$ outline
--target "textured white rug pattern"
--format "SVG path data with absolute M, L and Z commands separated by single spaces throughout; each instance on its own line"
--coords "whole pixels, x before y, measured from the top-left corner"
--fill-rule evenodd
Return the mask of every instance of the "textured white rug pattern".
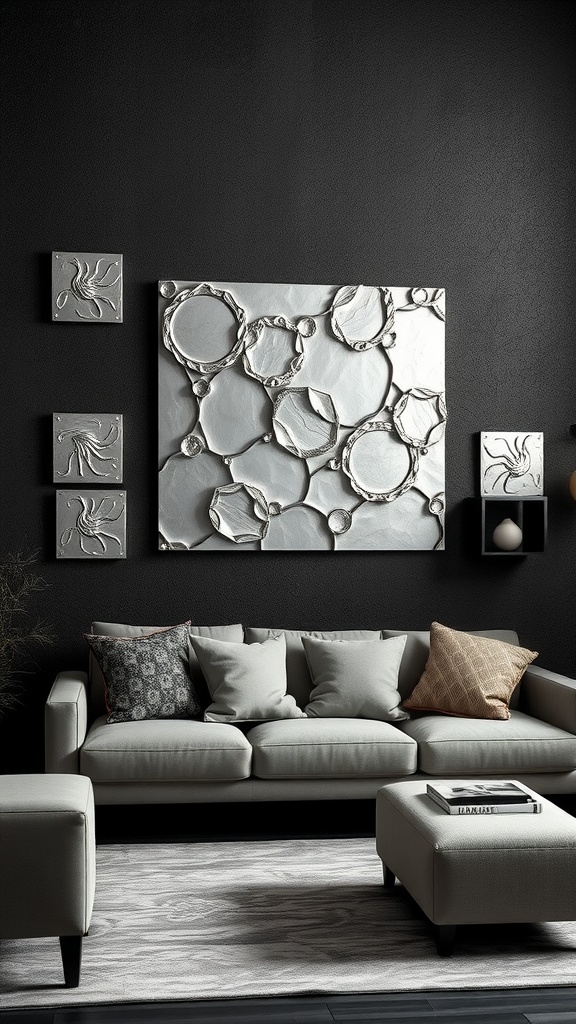
M 474 988 L 568 985 L 575 983 L 576 922 L 458 929 L 454 957 L 442 960 L 436 953 L 431 925 L 398 883 L 393 891 L 383 889 L 382 869 L 373 838 L 99 846 L 97 853 L 96 898 L 89 935 L 84 940 L 81 982 L 79 989 L 64 989 L 58 938 L 2 941 L 0 945 L 0 1009 L 118 1002 Z

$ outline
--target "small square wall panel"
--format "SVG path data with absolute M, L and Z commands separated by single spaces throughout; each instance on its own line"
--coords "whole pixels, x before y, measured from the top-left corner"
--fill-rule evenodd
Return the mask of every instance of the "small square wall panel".
M 67 490 L 59 490 L 56 494 L 56 558 L 61 559 L 117 559 L 126 557 L 126 492 L 118 490 L 81 490 L 72 488 Z
M 543 432 L 501 431 L 499 432 L 482 432 L 480 436 L 480 452 L 481 496 L 490 498 L 497 497 L 519 497 L 542 496 L 544 472 L 543 461 Z
M 58 251 L 52 253 L 52 321 L 61 321 L 91 323 L 121 323 L 123 318 L 123 273 L 122 254 L 114 254 Z
M 123 474 L 123 420 L 121 414 L 96 413 L 53 413 L 53 478 L 55 483 L 121 483 Z

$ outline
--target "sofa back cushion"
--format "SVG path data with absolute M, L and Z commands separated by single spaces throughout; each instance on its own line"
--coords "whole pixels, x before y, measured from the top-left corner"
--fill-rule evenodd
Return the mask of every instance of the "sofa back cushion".
M 378 630 L 360 630 L 320 631 L 277 629 L 258 627 L 247 627 L 245 631 L 245 639 L 248 644 L 261 643 L 273 636 L 285 635 L 286 645 L 287 693 L 294 697 L 298 706 L 303 710 L 308 703 L 313 685 L 302 641 L 303 636 L 326 640 L 372 641 L 382 639 L 382 632 Z
M 430 631 L 392 630 L 382 630 L 382 638 L 388 638 L 405 634 L 407 638 L 399 673 L 398 689 L 403 700 L 409 697 L 420 679 L 425 669 L 430 650 Z M 514 630 L 502 629 L 493 630 L 466 630 L 470 635 L 484 637 L 519 646 L 518 634 Z M 517 687 L 510 700 L 510 708 L 517 708 L 519 701 L 519 687 Z
M 94 655 L 90 651 L 89 660 L 90 713 L 92 719 L 106 713 L 105 686 L 103 674 Z M 160 626 L 133 625 L 96 621 L 91 624 L 91 633 L 101 636 L 122 637 L 130 638 L 146 636 L 165 628 Z M 243 642 L 243 628 L 241 624 L 219 626 L 203 626 L 189 625 L 189 632 L 194 635 L 235 642 Z M 205 689 L 205 682 L 196 656 L 190 644 L 190 669 L 193 682 L 200 693 Z

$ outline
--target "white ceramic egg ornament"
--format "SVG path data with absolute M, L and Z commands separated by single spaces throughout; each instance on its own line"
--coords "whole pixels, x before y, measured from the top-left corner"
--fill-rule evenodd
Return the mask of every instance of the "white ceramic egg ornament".
M 513 551 L 518 549 L 522 542 L 523 536 L 522 531 L 518 525 L 510 518 L 506 518 L 496 527 L 493 533 L 493 542 L 498 549 L 504 551 Z

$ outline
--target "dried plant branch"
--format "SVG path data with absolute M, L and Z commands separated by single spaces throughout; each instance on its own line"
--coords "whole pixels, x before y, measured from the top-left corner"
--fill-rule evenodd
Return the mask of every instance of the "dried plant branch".
M 49 584 L 33 569 L 39 552 L 26 555 L 21 550 L 14 554 L 7 554 L 0 562 L 0 719 L 7 711 L 19 702 L 22 689 L 20 677 L 31 672 L 22 666 L 27 663 L 30 647 L 47 646 L 55 640 L 53 627 L 41 619 L 31 626 L 19 619 L 27 617 L 26 603 L 31 594 L 45 589 Z

